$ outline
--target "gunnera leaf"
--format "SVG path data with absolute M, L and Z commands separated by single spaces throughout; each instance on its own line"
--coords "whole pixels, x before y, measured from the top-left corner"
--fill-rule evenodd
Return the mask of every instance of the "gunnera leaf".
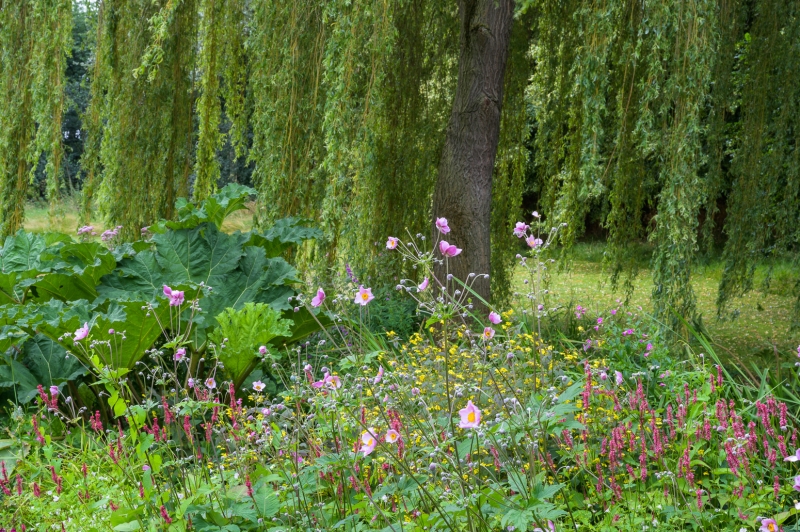
M 274 339 L 291 335 L 292 320 L 281 318 L 280 312 L 265 304 L 248 302 L 239 311 L 232 308 L 226 309 L 215 318 L 219 326 L 211 333 L 210 338 L 217 346 L 225 346 L 218 349 L 218 360 L 223 363 L 225 373 L 232 378 L 237 387 L 253 369 L 258 355 L 258 348 L 269 343 Z

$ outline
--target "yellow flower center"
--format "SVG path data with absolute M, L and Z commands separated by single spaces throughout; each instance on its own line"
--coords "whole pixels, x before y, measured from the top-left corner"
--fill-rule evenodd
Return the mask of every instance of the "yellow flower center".
M 768 523 L 768 528 L 770 532 L 774 532 L 776 529 L 774 524 L 770 523 L 769 525 Z
M 476 417 L 475 412 L 472 411 L 468 413 L 467 418 L 468 422 L 473 423 L 475 422 Z
M 367 444 L 367 446 L 371 446 L 373 445 L 373 441 L 375 441 L 371 438 L 368 438 L 366 446 Z
M 365 292 L 361 294 L 361 296 L 363 300 L 367 300 L 369 298 L 369 294 Z

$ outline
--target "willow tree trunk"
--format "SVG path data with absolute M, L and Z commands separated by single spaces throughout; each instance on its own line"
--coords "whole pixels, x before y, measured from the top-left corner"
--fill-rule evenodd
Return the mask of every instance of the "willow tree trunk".
M 507 60 L 514 5 L 513 0 L 459 0 L 460 32 L 460 49 L 457 85 L 433 198 L 433 217 L 446 217 L 452 232 L 445 236 L 445 240 L 463 249 L 462 254 L 449 260 L 449 272 L 465 281 L 470 273 L 490 274 L 491 243 L 490 230 L 493 169 L 498 145 L 504 76 Z M 476 292 L 486 300 L 490 301 L 490 284 L 488 278 L 479 278 L 473 286 Z M 436 272 L 439 279 L 443 279 L 444 270 Z

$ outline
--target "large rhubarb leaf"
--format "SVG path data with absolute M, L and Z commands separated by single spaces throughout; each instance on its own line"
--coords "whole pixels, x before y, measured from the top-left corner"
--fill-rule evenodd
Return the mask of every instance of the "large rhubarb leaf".
M 195 328 L 201 342 L 205 339 L 206 330 L 216 325 L 214 317 L 227 308 L 240 309 L 247 301 L 267 304 L 279 311 L 290 308 L 288 298 L 296 293 L 290 284 L 298 282 L 296 269 L 281 257 L 267 258 L 263 248 L 256 246 L 245 246 L 246 237 L 239 233 L 231 235 L 220 232 L 214 224 L 204 223 L 194 228 L 171 231 L 155 235 L 153 239 L 154 249 L 138 253 L 132 258 L 124 259 L 116 270 L 102 279 L 98 289 L 99 297 L 97 301 L 156 300 L 160 298 L 165 284 L 173 287 L 198 286 L 202 283 L 211 290 L 205 291 L 201 304 L 203 312 L 195 316 Z
M 277 220 L 273 226 L 262 233 L 254 232 L 250 233 L 248 244 L 261 247 L 265 250 L 267 257 L 277 257 L 281 255 L 292 247 L 298 245 L 304 241 L 308 240 L 322 238 L 323 234 L 320 230 L 309 226 L 311 221 L 295 217 L 291 217 L 283 219 Z
M 247 202 L 251 196 L 256 194 L 256 190 L 239 184 L 232 183 L 227 185 L 216 194 L 201 202 L 196 206 L 183 197 L 176 202 L 176 220 L 164 220 L 150 228 L 157 233 L 162 233 L 169 229 L 175 230 L 184 229 L 190 229 L 204 223 L 211 223 L 220 229 L 227 216 L 236 211 L 245 209 Z
M 17 401 L 21 403 L 26 403 L 32 400 L 38 393 L 37 389 L 38 383 L 36 378 L 24 364 L 7 354 L 0 357 L 0 388 L 5 387 L 11 387 L 15 389 Z
M 252 370 L 258 356 L 258 347 L 266 345 L 278 336 L 289 336 L 291 332 L 292 320 L 281 319 L 281 313 L 265 304 L 248 302 L 239 310 L 228 308 L 215 318 L 219 325 L 209 337 L 217 346 L 218 358 L 223 364 L 225 373 L 231 377 L 237 387 Z
M 68 355 L 64 347 L 52 339 L 38 333 L 36 336 L 26 341 L 23 347 L 24 358 L 23 362 L 36 379 L 38 383 L 48 387 L 52 385 L 61 385 L 67 381 L 72 380 L 86 373 L 86 368 L 74 355 Z

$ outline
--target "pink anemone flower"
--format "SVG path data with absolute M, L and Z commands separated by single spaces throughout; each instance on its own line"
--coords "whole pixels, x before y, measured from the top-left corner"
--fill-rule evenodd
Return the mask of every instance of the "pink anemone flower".
M 184 291 L 172 290 L 168 285 L 163 285 L 163 291 L 164 295 L 168 297 L 170 306 L 180 306 L 184 301 Z
M 462 251 L 462 249 L 450 244 L 446 241 L 442 240 L 439 244 L 439 249 L 442 254 L 447 257 L 453 257 L 459 255 Z
M 317 307 L 321 306 L 325 299 L 326 295 L 321 286 L 318 290 L 316 295 L 312 298 L 311 303 L 312 307 Z
M 418 292 L 422 292 L 426 290 L 428 288 L 429 284 L 429 278 L 425 277 L 423 281 L 418 286 Z
M 469 400 L 466 407 L 459 410 L 460 419 L 459 426 L 461 428 L 476 428 L 480 425 L 481 415 L 481 411 Z
M 533 248 L 537 248 L 543 244 L 542 240 L 533 236 L 530 236 L 525 240 L 529 247 Z
M 358 305 L 365 306 L 375 298 L 371 291 L 371 288 L 365 288 L 361 284 L 354 299 L 354 303 Z
M 758 532 L 780 532 L 780 528 L 775 520 L 771 518 L 761 520 L 761 525 Z
M 360 452 L 362 452 L 364 456 L 371 454 L 377 446 L 377 438 L 374 434 L 374 429 L 371 428 L 366 431 L 362 433 L 361 440 L 361 445 Z
M 784 457 L 784 461 L 791 462 L 795 462 L 800 461 L 800 449 L 797 449 L 794 454 L 790 455 L 785 458 Z
M 83 327 L 77 329 L 74 334 L 74 341 L 79 341 L 87 337 L 90 329 L 88 323 L 84 323 Z

